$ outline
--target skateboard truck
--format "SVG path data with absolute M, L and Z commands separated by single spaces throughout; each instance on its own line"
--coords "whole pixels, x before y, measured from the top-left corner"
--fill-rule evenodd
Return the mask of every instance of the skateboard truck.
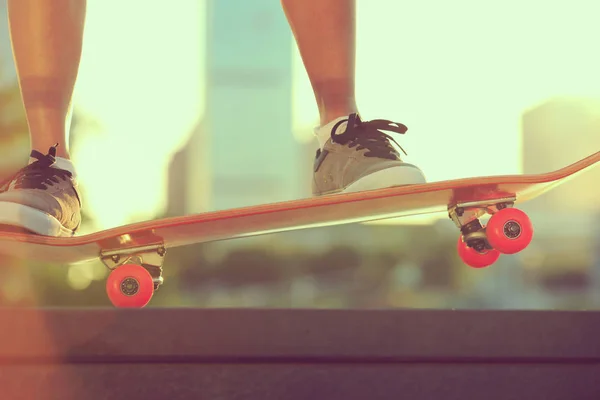
M 140 307 L 140 303 L 147 303 L 163 282 L 162 267 L 166 251 L 165 247 L 162 243 L 115 250 L 101 250 L 100 258 L 107 268 L 112 271 L 107 281 L 107 292 L 113 303 L 117 302 L 122 306 Z
M 465 243 L 470 247 L 481 253 L 487 249 L 492 249 L 487 240 L 485 229 L 481 224 L 479 218 L 487 214 L 492 215 L 501 210 L 506 208 L 513 207 L 516 197 L 507 197 L 494 200 L 466 202 L 456 204 L 449 207 L 449 217 L 461 231 Z
M 513 208 L 517 197 L 512 196 L 482 201 L 460 202 L 448 207 L 448 213 L 449 217 L 461 231 L 457 246 L 460 258 L 468 265 L 476 268 L 480 268 L 488 266 L 495 262 L 501 253 L 512 254 L 523 250 L 531 241 L 533 230 L 530 220 L 523 211 Z M 491 217 L 486 226 L 482 225 L 480 218 L 489 213 Z

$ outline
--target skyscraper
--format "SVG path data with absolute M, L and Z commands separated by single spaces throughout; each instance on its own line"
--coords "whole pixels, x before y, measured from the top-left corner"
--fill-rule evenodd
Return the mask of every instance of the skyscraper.
M 297 162 L 302 153 L 292 134 L 291 108 L 292 96 L 291 89 L 292 37 L 280 4 L 271 0 L 255 0 L 248 2 L 229 0 L 210 0 L 208 4 L 207 21 L 206 88 L 206 116 L 189 144 L 187 170 L 188 196 L 187 213 L 259 204 L 296 198 L 300 196 L 300 169 Z
M 580 293 L 592 293 L 599 285 L 600 274 L 597 256 L 598 246 L 598 232 L 596 226 L 600 212 L 600 186 L 600 169 L 595 168 L 521 206 L 530 216 L 534 224 L 535 236 L 530 248 L 523 252 L 525 263 L 531 265 L 532 259 L 539 269 L 539 277 L 550 277 L 555 296 L 563 286 L 573 293 L 572 282 L 581 282 Z M 523 173 L 539 173 L 548 172 L 561 168 L 592 154 L 600 149 L 600 100 L 596 99 L 563 97 L 551 99 L 525 112 L 522 119 L 523 155 Z M 558 301 L 556 296 L 552 301 Z
M 525 112 L 522 119 L 523 161 L 523 172 L 527 174 L 548 172 L 561 168 L 600 150 L 600 100 L 580 98 L 554 98 Z M 534 200 L 528 206 L 540 212 L 565 213 L 586 213 L 600 210 L 599 195 L 600 169 L 596 168 Z

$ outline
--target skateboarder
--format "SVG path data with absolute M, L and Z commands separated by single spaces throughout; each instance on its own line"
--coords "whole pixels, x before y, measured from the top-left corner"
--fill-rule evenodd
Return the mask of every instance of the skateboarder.
M 72 236 L 80 224 L 81 199 L 76 187 L 76 168 L 70 161 L 67 139 L 70 121 L 72 93 L 79 68 L 87 0 L 8 0 L 8 11 L 11 40 L 21 93 L 29 127 L 32 149 L 29 164 L 0 186 L 0 224 L 22 227 L 41 235 L 56 236 Z M 320 116 L 320 125 L 314 132 L 319 144 L 314 165 L 313 192 L 315 196 L 346 191 L 357 191 L 424 182 L 424 176 L 418 168 L 401 160 L 398 145 L 391 135 L 407 131 L 404 125 L 385 120 L 361 121 L 355 99 L 355 0 L 281 0 L 284 10 L 297 43 L 315 95 Z

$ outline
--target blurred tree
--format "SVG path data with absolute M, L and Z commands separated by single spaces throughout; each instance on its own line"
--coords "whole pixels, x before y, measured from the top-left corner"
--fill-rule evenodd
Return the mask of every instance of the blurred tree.
M 225 285 L 235 287 L 244 285 L 261 284 L 274 284 L 280 281 L 286 275 L 281 271 L 285 266 L 285 260 L 280 259 L 278 255 L 266 248 L 245 248 L 232 250 L 221 262 L 217 263 L 213 278 Z
M 309 263 L 304 266 L 304 271 L 312 275 L 324 278 L 328 276 L 333 276 L 338 277 L 341 275 L 351 278 L 355 271 L 361 264 L 362 258 L 361 254 L 355 248 L 348 246 L 336 246 L 319 255 L 312 257 Z

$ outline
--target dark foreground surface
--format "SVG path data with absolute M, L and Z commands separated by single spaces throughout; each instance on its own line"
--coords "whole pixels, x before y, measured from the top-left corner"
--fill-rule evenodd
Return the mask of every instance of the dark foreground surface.
M 107 309 L 72 310 L 0 309 L 0 399 L 88 399 L 278 399 L 414 399 L 600 399 L 600 312 L 365 310 L 172 309 L 122 310 Z

